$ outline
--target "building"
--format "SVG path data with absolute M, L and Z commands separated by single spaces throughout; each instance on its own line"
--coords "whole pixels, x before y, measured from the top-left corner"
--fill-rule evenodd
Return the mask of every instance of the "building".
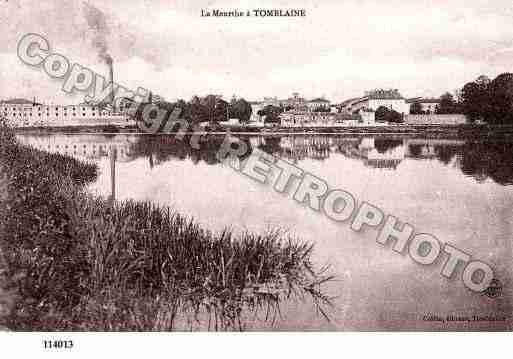
M 339 109 L 343 112 L 351 114 L 358 113 L 363 109 L 366 109 L 374 111 L 381 107 L 385 107 L 403 114 L 409 114 L 409 106 L 404 98 L 397 89 L 391 89 L 387 90 L 379 89 L 367 91 L 363 97 L 350 99 L 343 102 L 339 105 Z
M 365 93 L 365 96 L 368 97 L 367 104 L 366 108 L 371 109 L 375 111 L 380 107 L 385 107 L 391 110 L 397 111 L 402 114 L 409 114 L 409 107 L 406 103 L 405 98 L 401 95 L 397 89 L 389 90 L 377 89 Z
M 308 101 L 297 92 L 293 92 L 292 97 L 285 99 L 279 99 L 276 97 L 265 97 L 261 103 L 263 107 L 271 105 L 276 107 L 291 108 L 297 111 L 312 111 L 321 107 L 326 107 L 329 111 L 330 107 L 330 101 L 323 98 L 318 98 Z
M 421 106 L 421 111 L 426 114 L 432 114 L 436 113 L 437 108 L 441 102 L 440 99 L 434 98 L 426 98 L 416 97 L 418 98 L 414 98 L 406 100 L 406 102 L 410 108 L 409 114 L 410 112 L 411 114 L 411 106 L 415 103 L 419 103 Z
M 330 111 L 331 106 L 329 101 L 323 98 L 316 98 L 306 102 L 306 106 L 307 106 L 309 111 L 317 111 L 322 109 L 323 110 Z
M 285 100 L 280 100 L 280 105 L 284 107 L 285 108 L 291 107 L 296 110 L 303 110 L 301 111 L 307 110 L 306 99 L 300 96 L 298 92 L 294 92 L 291 97 Z
M 263 116 L 258 115 L 258 112 L 264 108 L 265 107 L 264 102 L 256 101 L 250 101 L 249 103 L 251 106 L 252 111 L 250 119 L 250 122 L 258 123 L 262 123 L 263 121 Z
M 98 106 L 85 104 L 64 106 L 65 105 L 46 105 L 32 101 L 21 99 L 14 99 L 0 102 L 0 116 L 6 119 L 8 125 L 15 127 L 61 127 L 74 126 L 109 125 L 124 126 L 135 125 L 135 121 L 125 114 L 115 112 Z
M 340 113 L 351 114 L 359 113 L 361 109 L 368 108 L 368 97 L 360 97 L 358 98 L 353 98 L 342 102 L 339 106 Z
M 264 97 L 263 101 L 261 102 L 262 106 L 262 107 L 269 106 L 274 106 L 279 107 L 281 103 L 280 100 L 279 101 L 277 97 Z
M 338 113 L 326 112 L 296 111 L 292 110 L 283 113 L 280 115 L 281 123 L 281 127 L 326 127 L 340 125 L 343 121 L 343 115 Z

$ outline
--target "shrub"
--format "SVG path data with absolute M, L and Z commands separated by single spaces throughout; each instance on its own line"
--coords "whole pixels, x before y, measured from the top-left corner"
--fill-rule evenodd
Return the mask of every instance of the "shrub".
M 398 112 L 392 109 L 389 109 L 383 105 L 376 110 L 375 117 L 375 121 L 378 122 L 400 123 L 404 122 L 403 116 Z

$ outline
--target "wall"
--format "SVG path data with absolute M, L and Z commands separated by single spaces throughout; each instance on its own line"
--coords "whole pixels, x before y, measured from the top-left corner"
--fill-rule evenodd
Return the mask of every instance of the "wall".
M 438 105 L 438 103 L 422 103 L 421 101 L 421 107 L 422 111 L 426 112 L 427 113 L 434 114 Z
M 362 118 L 363 124 L 366 125 L 374 125 L 375 123 L 375 112 L 373 111 L 368 111 L 362 110 L 361 112 L 360 110 L 360 115 Z
M 290 127 L 313 126 L 333 126 L 337 118 L 337 114 L 320 112 L 322 113 L 310 112 L 285 112 L 280 115 L 281 123 L 281 127 Z
M 462 114 L 439 115 L 435 114 L 430 114 L 414 115 L 408 114 L 410 115 L 405 115 L 405 123 L 415 125 L 425 125 L 429 124 L 438 125 L 450 125 L 463 124 L 467 123 L 466 117 Z
M 368 108 L 373 109 L 375 112 L 379 107 L 383 106 L 396 111 L 400 113 L 408 114 L 410 105 L 406 103 L 404 99 L 370 99 L 369 101 Z

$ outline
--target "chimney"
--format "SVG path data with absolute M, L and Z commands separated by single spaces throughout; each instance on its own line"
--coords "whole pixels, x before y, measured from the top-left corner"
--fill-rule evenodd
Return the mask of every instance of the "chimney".
M 115 112 L 115 105 L 114 86 L 114 75 L 113 66 L 113 62 L 112 59 L 109 63 L 110 77 L 110 92 L 109 97 L 110 95 L 110 101 L 112 108 L 113 112 Z

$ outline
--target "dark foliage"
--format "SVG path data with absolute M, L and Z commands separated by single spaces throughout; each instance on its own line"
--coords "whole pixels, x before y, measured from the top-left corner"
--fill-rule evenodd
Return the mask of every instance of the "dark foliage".
M 394 110 L 389 109 L 385 106 L 381 106 L 376 110 L 375 115 L 375 121 L 378 122 L 396 123 L 400 123 L 404 122 L 403 116 L 398 112 Z
M 513 74 L 509 73 L 505 73 L 498 76 L 491 82 L 486 76 L 481 76 L 475 81 L 467 83 L 463 88 L 461 94 L 461 107 L 464 114 L 473 122 L 480 120 L 495 125 L 513 124 Z
M 271 105 L 266 105 L 263 109 L 258 111 L 258 115 L 261 116 L 265 116 L 264 121 L 264 123 L 279 124 L 281 121 L 279 117 L 279 115 L 283 112 L 283 108 Z

